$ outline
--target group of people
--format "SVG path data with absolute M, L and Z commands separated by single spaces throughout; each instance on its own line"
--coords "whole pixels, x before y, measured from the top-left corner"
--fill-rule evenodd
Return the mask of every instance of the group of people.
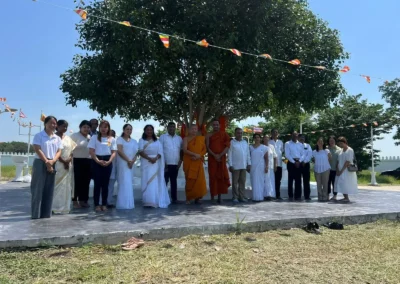
M 179 203 L 177 191 L 177 179 L 179 170 L 182 165 L 186 181 L 185 189 L 186 197 L 186 204 L 194 203 L 199 204 L 207 192 L 207 184 L 204 171 L 205 155 L 208 154 L 208 169 L 210 194 L 213 203 L 222 203 L 222 195 L 227 194 L 231 183 L 229 172 L 231 171 L 233 203 L 248 202 L 245 193 L 246 171 L 250 173 L 252 187 L 253 201 L 272 200 L 281 200 L 280 189 L 282 174 L 282 157 L 284 152 L 288 161 L 289 181 L 289 199 L 293 199 L 293 181 L 295 181 L 295 200 L 301 200 L 301 176 L 303 176 L 304 196 L 307 201 L 310 197 L 310 160 L 315 159 L 315 172 L 318 188 L 318 200 L 326 201 L 332 188 L 335 200 L 337 192 L 344 193 L 344 201 L 348 201 L 348 195 L 357 192 L 357 180 L 354 172 L 347 171 L 347 167 L 352 163 L 354 153 L 343 136 L 338 139 L 340 149 L 336 145 L 334 137 L 329 139 L 329 149 L 324 147 L 322 138 L 318 140 L 316 150 L 312 151 L 310 146 L 304 142 L 304 137 L 293 132 L 291 141 L 287 142 L 284 147 L 277 130 L 272 130 L 271 137 L 254 134 L 254 144 L 250 146 L 243 138 L 242 128 L 235 129 L 235 138 L 231 138 L 226 132 L 220 131 L 219 120 L 212 121 L 212 132 L 205 136 L 201 136 L 197 125 L 190 125 L 187 136 L 183 139 L 176 134 L 176 125 L 172 122 L 168 124 L 166 134 L 156 137 L 153 125 L 145 125 L 142 137 L 138 142 L 131 137 L 133 125 L 125 124 L 121 135 L 117 138 L 108 121 L 84 120 L 79 124 L 79 131 L 67 137 L 68 121 L 58 120 L 53 116 L 47 116 L 44 122 L 44 130 L 35 135 L 33 142 L 36 155 L 33 165 L 31 188 L 32 197 L 31 201 L 32 219 L 49 218 L 53 214 L 62 214 L 69 213 L 72 201 L 74 208 L 88 208 L 90 180 L 94 180 L 94 209 L 98 212 L 114 207 L 118 209 L 134 209 L 133 176 L 135 160 L 140 157 L 142 202 L 144 207 L 167 208 L 170 203 Z M 115 206 L 113 203 L 114 183 L 118 182 L 118 192 Z M 170 183 L 171 197 L 166 186 Z

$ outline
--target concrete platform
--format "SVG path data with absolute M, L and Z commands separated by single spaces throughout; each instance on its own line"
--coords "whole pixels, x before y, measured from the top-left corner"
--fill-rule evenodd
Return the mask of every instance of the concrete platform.
M 213 205 L 207 201 L 202 205 L 173 205 L 166 209 L 144 209 L 138 201 L 135 209 L 126 211 L 114 210 L 104 213 L 95 213 L 92 209 L 76 210 L 68 215 L 56 215 L 49 219 L 30 220 L 30 191 L 26 184 L 14 183 L 0 184 L 0 248 L 15 247 L 33 247 L 53 245 L 81 245 L 87 243 L 116 244 L 124 241 L 130 237 L 137 236 L 147 239 L 160 239 L 180 237 L 191 234 L 209 234 L 226 233 L 239 231 L 248 232 L 258 232 L 272 229 L 298 227 L 312 220 L 322 223 L 333 220 L 348 224 L 371 222 L 380 219 L 400 220 L 400 192 L 388 191 L 361 190 L 358 195 L 352 196 L 353 202 L 349 204 L 331 203 L 318 203 L 315 199 L 311 202 L 280 202 L 242 203 L 238 205 L 234 205 L 227 199 L 223 205 Z M 244 220 L 241 225 L 237 220 Z

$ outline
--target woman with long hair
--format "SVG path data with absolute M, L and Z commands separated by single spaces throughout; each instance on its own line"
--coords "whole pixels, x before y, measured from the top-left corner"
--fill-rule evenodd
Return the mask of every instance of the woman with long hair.
M 60 137 L 54 134 L 54 132 L 57 126 L 57 119 L 53 116 L 47 116 L 44 121 L 44 130 L 35 135 L 33 141 L 34 148 L 36 155 L 32 169 L 31 192 L 32 196 L 31 201 L 31 219 L 46 218 L 50 218 L 51 216 L 53 198 L 56 172 L 55 165 L 61 154 L 61 150 L 63 149 L 62 141 Z
M 74 181 L 73 208 L 86 208 L 90 207 L 88 203 L 89 195 L 89 189 L 91 177 L 91 163 L 92 161 L 89 153 L 88 144 L 90 140 L 90 135 L 91 125 L 88 120 L 83 120 L 79 126 L 79 132 L 73 133 L 70 137 L 77 145 L 73 151 L 73 159 Z
M 72 191 L 74 187 L 74 174 L 72 162 L 73 154 L 76 144 L 69 136 L 65 135 L 68 129 L 68 122 L 64 120 L 58 120 L 57 125 L 56 131 L 56 135 L 60 137 L 62 141 L 63 148 L 59 160 L 55 167 L 56 170 L 54 194 L 52 207 L 52 211 L 57 214 L 67 214 L 70 212 Z
M 350 202 L 349 198 L 349 194 L 357 194 L 358 190 L 357 177 L 356 172 L 349 171 L 348 167 L 354 163 L 355 159 L 354 150 L 349 146 L 346 138 L 342 136 L 338 138 L 338 144 L 341 149 L 338 154 L 338 161 L 336 171 L 336 175 L 335 184 L 337 193 L 343 193 L 344 198 L 338 201 L 346 202 Z
M 115 138 L 111 136 L 111 131 L 110 122 L 103 120 L 105 121 L 101 121 L 99 128 L 99 133 L 92 136 L 88 144 L 89 152 L 94 162 L 94 203 L 96 212 L 103 211 L 107 211 L 108 188 L 109 182 L 110 177 L 112 169 L 112 161 L 115 159 L 117 147 L 116 143 Z M 102 198 L 102 206 L 100 206 L 100 193 Z
M 154 132 L 154 127 L 151 125 L 145 125 L 142 137 L 139 141 L 139 154 L 141 157 L 141 177 L 142 199 L 144 207 L 163 208 L 167 208 L 170 203 L 170 199 L 168 193 L 164 177 L 165 162 L 164 161 L 162 144 L 158 140 Z
M 117 162 L 117 170 L 118 192 L 116 207 L 118 209 L 134 209 L 134 195 L 133 186 L 134 164 L 136 160 L 137 156 L 138 148 L 138 144 L 136 140 L 130 137 L 132 133 L 133 127 L 129 124 L 125 124 L 123 127 L 123 132 L 120 137 L 117 138 L 118 157 Z
M 274 145 L 269 144 L 270 138 L 267 134 L 263 138 L 263 144 L 268 147 L 268 157 L 269 165 L 268 163 L 269 171 L 265 175 L 264 199 L 267 201 L 271 201 L 276 197 L 275 186 L 275 173 L 277 169 L 277 153 L 276 153 Z
M 265 176 L 269 173 L 269 153 L 268 155 L 269 148 L 261 143 L 261 139 L 262 139 L 260 134 L 257 133 L 253 135 L 254 144 L 250 146 L 251 164 L 250 176 L 251 180 L 252 190 L 252 196 L 253 194 L 252 200 L 255 202 L 264 201 Z
M 329 201 L 329 193 L 328 186 L 330 170 L 330 166 L 329 162 L 331 158 L 331 155 L 328 149 L 325 147 L 323 138 L 319 136 L 315 150 L 313 151 L 314 165 L 314 173 L 317 184 L 318 201 Z

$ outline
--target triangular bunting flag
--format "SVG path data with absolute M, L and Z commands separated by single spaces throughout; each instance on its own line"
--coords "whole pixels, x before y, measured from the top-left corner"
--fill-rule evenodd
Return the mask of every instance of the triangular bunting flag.
M 361 124 L 366 127 L 369 125 L 366 123 Z
M 378 124 L 375 120 L 373 123 L 374 126 L 378 126 Z
M 351 125 L 350 126 L 350 127 L 354 127 L 357 126 L 353 124 Z
M 46 115 L 42 113 L 41 114 L 40 120 L 43 122 L 45 121 L 46 117 Z
M 230 49 L 231 52 L 238 56 L 241 56 L 241 52 L 239 50 L 235 49 Z
M 169 36 L 165 35 L 159 35 L 160 38 L 162 42 L 166 48 L 169 48 Z
M 123 21 L 118 23 L 121 23 L 119 24 L 129 27 L 131 27 L 131 25 L 129 21 Z
M 368 83 L 372 82 L 371 81 L 371 80 L 370 76 L 362 75 L 360 76 L 364 78 L 365 78 Z
M 209 43 L 205 40 L 207 39 L 204 39 L 196 43 L 198 45 L 204 47 L 208 47 L 209 45 Z
M 301 64 L 300 60 L 299 59 L 295 59 L 288 62 L 289 63 L 293 65 L 296 65 L 297 66 Z
M 26 118 L 26 116 L 22 111 L 21 109 L 20 111 L 19 118 Z
M 87 11 L 86 11 L 82 9 L 75 9 L 77 10 L 73 10 L 84 20 L 88 19 L 87 18 Z
M 350 71 L 350 67 L 348 66 L 344 66 L 340 71 L 340 72 L 345 73 L 349 71 Z
M 272 57 L 268 54 L 261 54 L 260 57 L 261 57 L 272 60 Z

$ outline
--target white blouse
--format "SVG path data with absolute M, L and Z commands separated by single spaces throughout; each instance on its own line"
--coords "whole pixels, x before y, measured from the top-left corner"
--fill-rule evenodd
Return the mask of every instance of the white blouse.
M 314 150 L 313 153 L 312 153 L 315 160 L 314 171 L 317 173 L 322 173 L 326 171 L 330 170 L 329 155 L 330 151 L 327 149 L 326 149 L 318 151 Z
M 93 135 L 95 136 L 92 136 L 88 144 L 88 148 L 95 149 L 95 154 L 99 156 L 107 156 L 112 154 L 112 151 L 116 151 L 117 149 L 116 139 L 112 137 L 106 138 L 108 137 L 101 137 L 101 141 L 98 141 L 97 135 Z

